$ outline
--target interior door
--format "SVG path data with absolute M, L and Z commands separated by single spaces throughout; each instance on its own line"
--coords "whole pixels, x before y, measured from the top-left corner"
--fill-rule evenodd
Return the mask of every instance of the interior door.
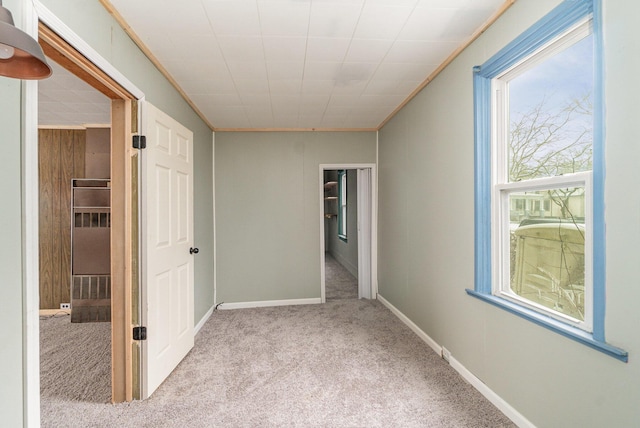
M 142 152 L 142 270 L 142 284 L 141 295 L 143 324 L 147 329 L 147 339 L 142 342 L 142 398 L 148 398 L 174 369 L 194 345 L 194 289 L 193 278 L 194 266 L 193 255 L 190 250 L 193 245 L 193 133 L 146 101 L 142 111 L 142 128 L 146 137 L 147 147 Z
M 371 172 L 371 168 L 357 169 L 357 207 L 358 217 L 357 221 L 358 235 L 358 298 L 373 299 L 372 291 L 371 262 L 372 256 L 371 252 L 372 226 L 371 216 L 372 212 Z

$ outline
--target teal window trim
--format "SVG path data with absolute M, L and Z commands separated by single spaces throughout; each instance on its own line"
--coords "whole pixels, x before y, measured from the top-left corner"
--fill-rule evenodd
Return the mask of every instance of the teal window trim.
M 482 65 L 473 68 L 474 79 L 475 163 L 475 190 L 474 194 L 475 210 L 475 258 L 474 262 L 475 288 L 466 292 L 470 295 L 604 353 L 624 362 L 628 362 L 628 352 L 605 343 L 605 245 L 604 190 L 605 165 L 604 158 L 604 133 L 603 74 L 604 66 L 601 17 L 601 0 L 566 0 Z M 492 294 L 491 223 L 492 208 L 491 203 L 491 119 L 491 80 L 507 69 L 524 59 L 586 17 L 592 15 L 594 47 L 594 110 L 593 175 L 593 332 L 589 333 Z
M 348 209 L 347 202 L 346 198 L 347 174 L 346 170 L 338 170 L 338 218 L 338 236 L 342 241 L 347 242 L 347 232 L 344 226 L 347 220 L 346 216 L 346 212 Z M 344 212 L 343 211 L 343 206 L 345 207 Z

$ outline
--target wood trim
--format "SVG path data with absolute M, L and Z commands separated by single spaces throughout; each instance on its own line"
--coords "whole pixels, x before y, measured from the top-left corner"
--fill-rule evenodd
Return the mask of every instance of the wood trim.
M 39 311 L 39 315 L 42 316 L 53 316 L 57 315 L 62 314 L 69 316 L 71 315 L 71 311 L 68 309 L 40 309 Z
M 215 128 L 214 132 L 375 132 L 380 128 Z
M 136 99 L 133 95 L 116 82 L 108 75 L 76 50 L 61 37 L 40 21 L 38 25 L 39 33 L 39 41 L 45 54 L 54 61 L 111 99 Z
M 170 83 L 194 111 L 213 132 L 215 128 L 189 97 L 174 78 L 149 49 L 122 16 L 108 0 L 99 0 L 100 2 L 107 11 L 116 21 L 142 52 L 154 65 L 158 70 Z
M 132 400 L 132 338 L 130 333 L 131 329 L 131 277 L 127 273 L 131 271 L 130 247 L 132 239 L 128 220 L 130 208 L 130 159 L 129 145 L 125 143 L 131 139 L 131 102 L 127 100 L 112 100 L 111 163 L 111 274 L 112 288 L 111 292 L 112 346 L 112 399 L 114 403 Z
M 393 111 L 378 127 L 376 130 L 379 130 L 383 127 L 406 105 L 420 92 L 430 83 L 452 62 L 470 45 L 481 35 L 499 18 L 514 4 L 516 0 L 506 0 L 497 12 L 493 15 L 477 30 L 450 55 L 446 58 L 444 62 L 437 67 L 398 107 L 396 107 Z

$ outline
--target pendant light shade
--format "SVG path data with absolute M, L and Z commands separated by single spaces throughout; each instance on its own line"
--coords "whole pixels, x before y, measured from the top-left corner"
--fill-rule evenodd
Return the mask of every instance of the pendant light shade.
M 47 63 L 43 52 L 40 46 L 34 39 L 24 32 L 14 26 L 12 15 L 9 10 L 2 6 L 2 1 L 0 0 L 0 76 L 22 79 L 41 79 L 49 77 L 52 73 L 52 69 Z

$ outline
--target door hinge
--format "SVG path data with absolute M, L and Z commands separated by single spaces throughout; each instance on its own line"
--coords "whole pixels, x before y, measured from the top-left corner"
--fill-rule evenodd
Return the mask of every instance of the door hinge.
M 146 147 L 146 136 L 142 135 L 134 135 L 133 138 L 133 148 L 138 149 L 145 149 Z
M 146 340 L 147 338 L 147 331 L 146 327 L 140 326 L 133 328 L 133 340 L 138 340 L 136 341 L 142 340 Z

